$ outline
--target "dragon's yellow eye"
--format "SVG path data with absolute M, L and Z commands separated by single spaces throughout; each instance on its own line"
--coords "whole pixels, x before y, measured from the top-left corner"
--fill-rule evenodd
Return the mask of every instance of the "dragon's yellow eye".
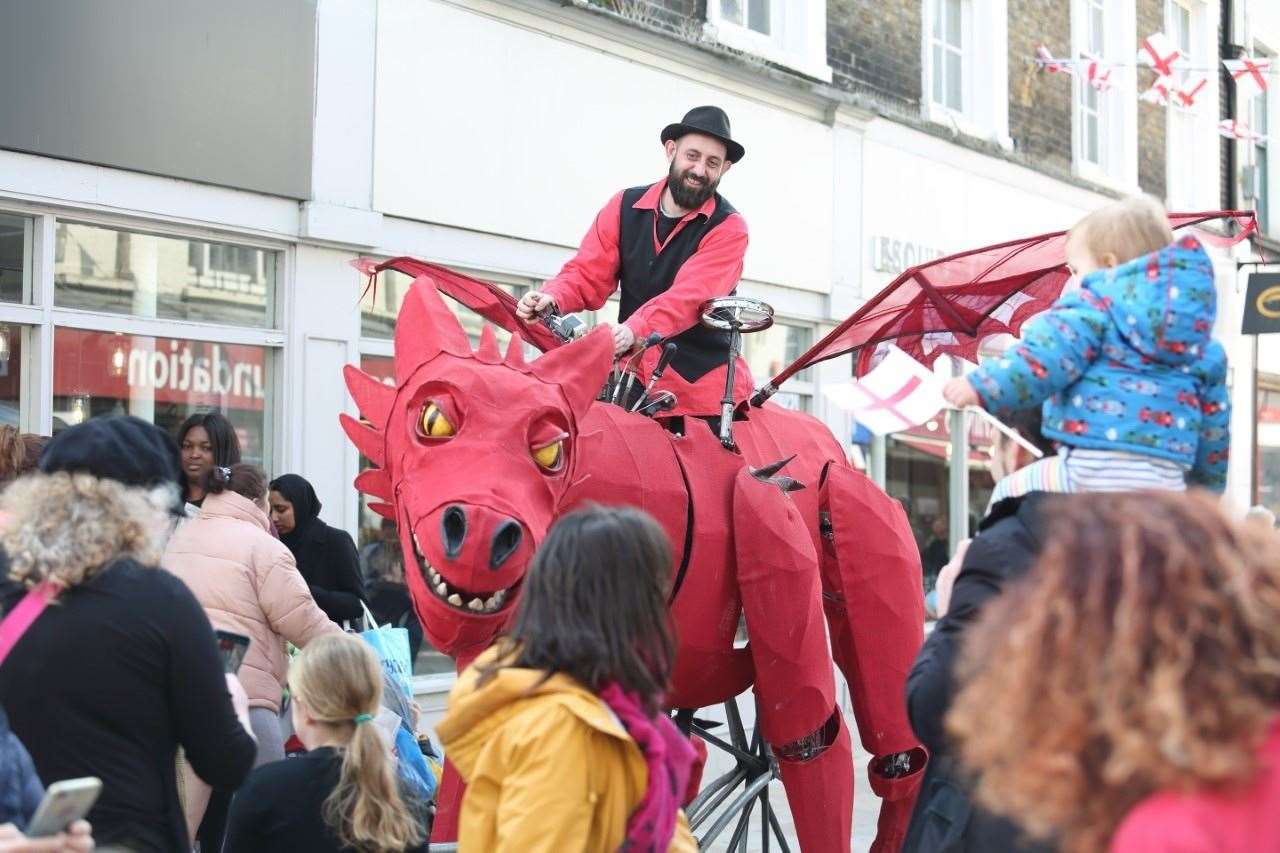
M 445 415 L 438 405 L 433 402 L 428 402 L 424 407 L 421 420 L 421 430 L 424 435 L 433 438 L 446 438 L 455 435 L 455 428 Z
M 563 447 L 563 440 L 558 440 L 553 443 L 539 449 L 531 450 L 534 461 L 543 469 L 549 471 L 557 469 L 561 462 Z

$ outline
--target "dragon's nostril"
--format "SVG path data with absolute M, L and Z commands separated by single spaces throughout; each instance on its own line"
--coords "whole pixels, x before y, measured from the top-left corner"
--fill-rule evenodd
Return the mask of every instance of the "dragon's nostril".
M 465 512 L 459 505 L 452 505 L 445 510 L 442 520 L 442 541 L 446 558 L 452 559 L 457 557 L 461 551 L 467 532 L 467 521 Z
M 522 531 L 519 523 L 513 520 L 507 520 L 498 526 L 493 538 L 490 563 L 491 569 L 496 570 L 517 551 L 522 541 Z

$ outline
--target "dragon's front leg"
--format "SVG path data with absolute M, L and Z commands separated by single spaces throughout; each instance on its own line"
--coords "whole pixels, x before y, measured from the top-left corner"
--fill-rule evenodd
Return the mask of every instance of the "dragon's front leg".
M 800 844 L 805 853 L 848 852 L 851 832 L 853 793 L 853 772 L 849 735 L 835 702 L 834 674 L 823 617 L 818 559 L 802 515 L 784 490 L 787 481 L 761 480 L 745 467 L 735 482 L 733 513 L 737 576 L 748 629 L 758 711 L 757 725 L 777 756 Z

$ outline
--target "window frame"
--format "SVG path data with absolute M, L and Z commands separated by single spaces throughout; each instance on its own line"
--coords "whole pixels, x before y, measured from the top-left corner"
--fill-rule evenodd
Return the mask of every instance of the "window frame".
M 1251 144 L 1249 158 L 1256 169 L 1260 169 L 1257 179 L 1259 196 L 1252 201 L 1259 215 L 1259 228 L 1263 235 L 1280 240 L 1280 176 L 1276 161 L 1280 154 L 1280 145 L 1264 139 Z M 1263 92 L 1255 96 L 1250 105 L 1248 116 L 1249 126 L 1259 133 L 1274 133 L 1280 113 L 1280 86 L 1272 85 Z M 1277 60 L 1276 53 L 1261 43 L 1256 43 L 1249 54 Z M 1265 126 L 1258 122 L 1260 108 L 1265 114 Z M 1260 166 L 1264 155 L 1266 166 Z
M 1217 180 L 1206 180 L 1195 171 L 1175 168 L 1178 163 L 1204 162 L 1217 156 L 1217 135 L 1209 132 L 1209 123 L 1217 121 L 1218 99 L 1216 95 L 1218 74 L 1201 71 L 1179 71 L 1175 69 L 1175 81 L 1204 77 L 1209 81 L 1206 87 L 1196 98 L 1196 104 L 1189 109 L 1172 104 L 1166 109 L 1165 126 L 1166 199 L 1171 209 L 1209 209 L 1216 204 Z M 1219 59 L 1215 37 L 1216 25 L 1204 0 L 1165 0 L 1163 11 L 1164 30 L 1176 48 L 1185 52 L 1189 46 L 1189 64 L 1196 68 L 1214 65 Z M 1186 12 L 1189 29 L 1185 46 L 1179 37 L 1181 28 L 1173 26 L 1175 10 Z
M 1104 93 L 1093 90 L 1084 73 L 1072 75 L 1072 152 L 1073 172 L 1079 177 L 1113 189 L 1132 192 L 1137 186 L 1137 164 L 1138 144 L 1136 84 L 1137 70 L 1131 58 L 1131 45 L 1136 43 L 1136 7 L 1125 0 L 1071 0 L 1071 57 L 1081 57 L 1094 52 L 1102 62 L 1116 62 L 1110 67 L 1112 87 Z M 1085 158 L 1086 93 L 1095 99 L 1098 130 L 1098 163 Z M 1102 8 L 1103 51 L 1091 50 L 1088 38 L 1092 7 L 1096 5 Z
M 934 67 L 933 60 L 935 6 L 940 0 L 921 0 L 921 84 L 920 107 L 923 118 L 969 136 L 996 143 L 1005 151 L 1013 151 L 1013 141 L 1009 135 L 1008 54 L 1008 0 L 961 0 L 961 109 L 957 110 L 933 100 Z M 982 62 L 973 61 L 978 56 L 984 57 Z
M 58 328 L 225 344 L 262 346 L 267 377 L 265 391 L 269 405 L 263 405 L 264 464 L 267 468 L 284 455 L 284 393 L 288 379 L 285 297 L 294 263 L 290 244 L 254 236 L 177 226 L 172 223 L 80 209 L 66 209 L 5 199 L 0 212 L 32 219 L 33 230 L 30 271 L 31 295 L 29 304 L 0 303 L 0 324 L 20 327 L 24 352 L 20 393 L 21 429 L 46 435 L 52 434 L 54 390 L 54 339 Z M 62 220 L 100 228 L 174 238 L 224 243 L 274 253 L 276 260 L 276 285 L 267 307 L 270 318 L 280 328 L 220 325 L 215 323 L 147 317 L 57 306 L 55 302 L 55 255 L 57 223 Z
M 732 49 L 741 51 L 828 83 L 832 81 L 832 71 L 827 61 L 826 48 L 827 0 L 766 0 L 769 6 L 770 34 L 764 34 L 727 19 L 723 15 L 722 0 L 707 0 L 704 33 L 711 40 Z M 742 0 L 744 12 L 749 0 Z

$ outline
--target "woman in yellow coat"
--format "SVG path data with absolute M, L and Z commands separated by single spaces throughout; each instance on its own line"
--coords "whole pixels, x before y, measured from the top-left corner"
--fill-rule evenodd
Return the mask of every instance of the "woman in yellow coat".
M 510 633 L 466 670 L 451 693 L 448 713 L 436 730 L 467 786 L 460 815 L 459 846 L 462 853 L 614 853 L 691 853 L 697 849 L 680 808 L 695 755 L 691 746 L 659 709 L 674 650 L 665 596 L 673 562 L 665 533 L 646 515 L 634 509 L 593 507 L 564 517 L 551 531 L 532 564 Z

